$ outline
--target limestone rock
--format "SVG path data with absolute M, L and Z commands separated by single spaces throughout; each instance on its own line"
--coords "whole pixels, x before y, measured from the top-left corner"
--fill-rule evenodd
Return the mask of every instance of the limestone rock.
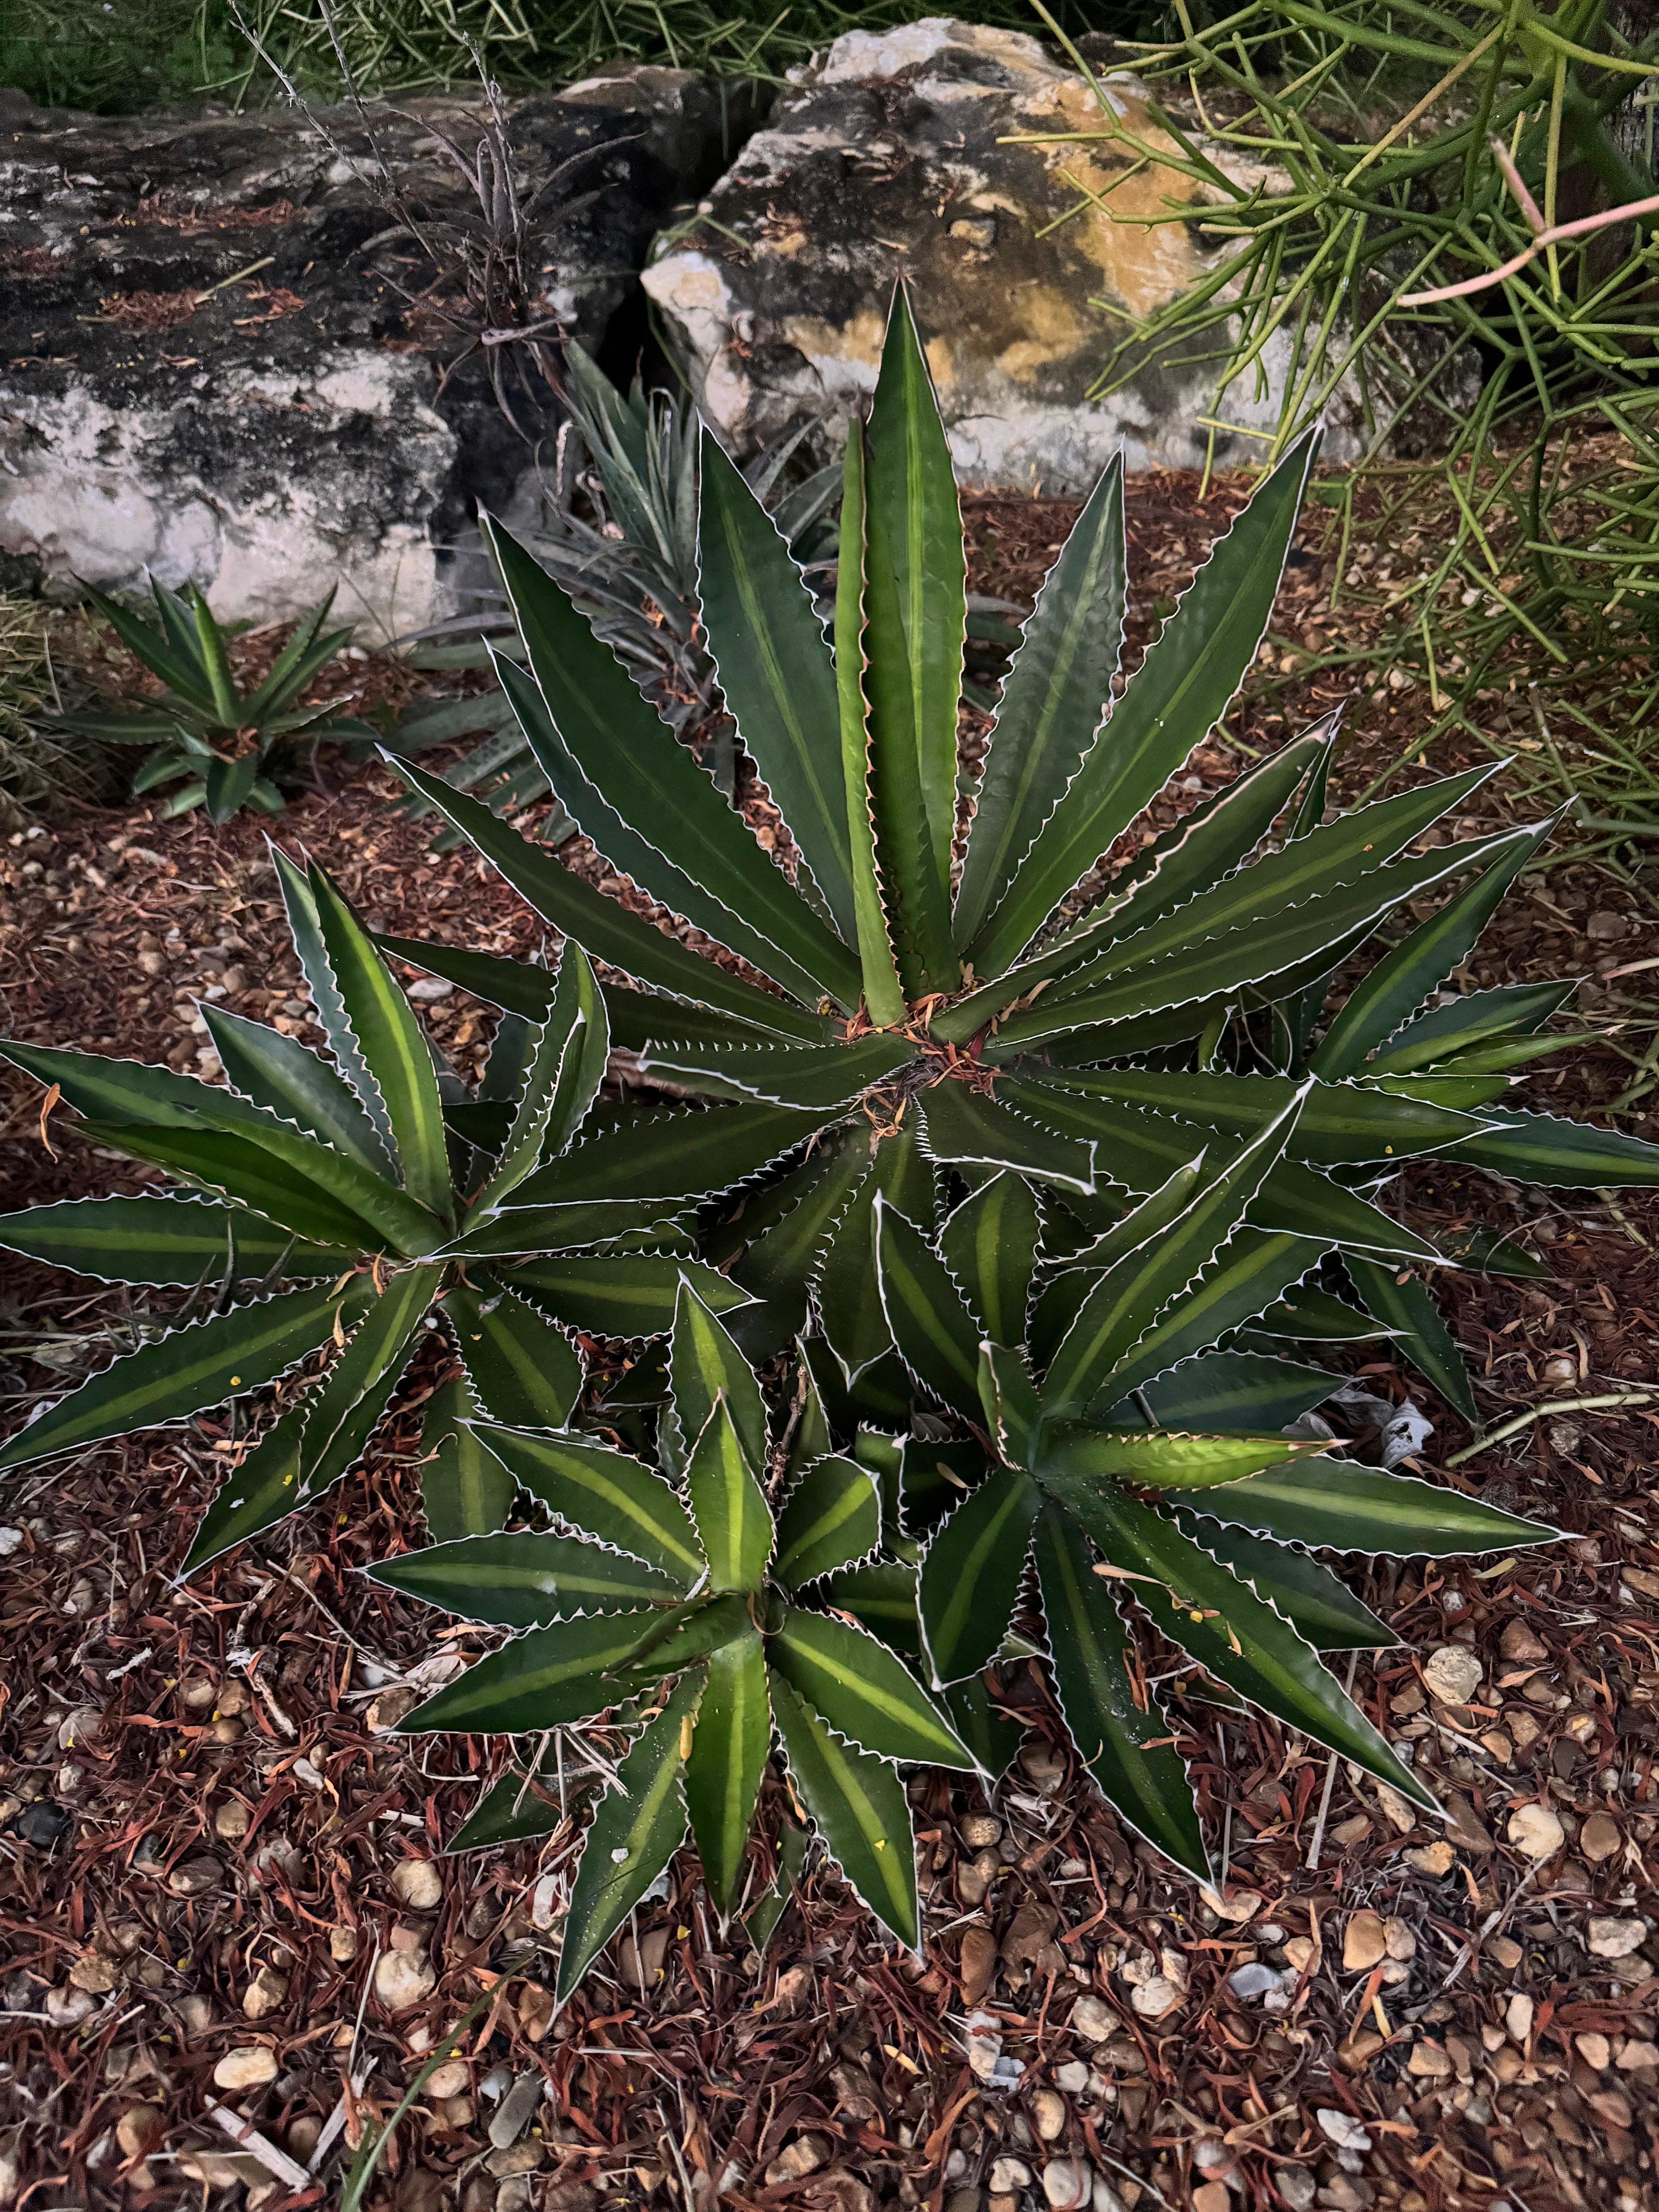
M 1467 1705 L 1474 1696 L 1481 1679 L 1482 1668 L 1479 1656 L 1468 1646 L 1449 1644 L 1433 1651 L 1424 1663 L 1423 1680 L 1431 1695 L 1443 1704 L 1450 1705 Z
M 274 2080 L 278 2070 L 277 2054 L 268 2047 L 258 2045 L 232 2050 L 219 2060 L 213 2069 L 213 2080 L 217 2087 L 233 2092 L 258 2087 Z
M 803 70 L 702 206 L 708 222 L 667 238 L 641 280 L 664 316 L 707 417 L 737 450 L 749 453 L 805 416 L 830 418 L 826 449 L 840 439 L 839 421 L 873 391 L 887 303 L 899 270 L 909 278 L 959 477 L 968 483 L 1084 491 L 1122 440 L 1130 468 L 1201 463 L 1212 433 L 1196 421 L 1214 402 L 1214 365 L 1184 368 L 1152 353 L 1110 398 L 1089 397 L 1129 319 L 1152 316 L 1208 272 L 1220 248 L 1186 222 L 1135 223 L 1176 199 L 1200 209 L 1222 193 L 1139 156 L 1133 143 L 1174 152 L 1133 76 L 1101 80 L 1113 114 L 1104 114 L 1088 83 L 1024 33 L 935 16 L 890 32 L 848 31 Z M 1275 424 L 1284 389 L 1289 342 L 1279 336 L 1265 349 L 1263 389 L 1249 376 L 1226 395 L 1225 419 L 1247 429 Z M 1204 137 L 1195 117 L 1190 126 L 1204 157 L 1249 190 L 1267 173 Z M 1356 453 L 1354 396 L 1340 391 L 1329 410 L 1328 459 Z M 1222 430 L 1216 450 L 1224 464 L 1258 458 L 1255 441 Z M 1051 144 L 1002 143 L 1043 132 L 1103 135 Z
M 186 121 L 47 113 L 12 95 L 0 144 L 0 579 L 74 598 L 76 577 L 118 592 L 142 586 L 147 570 L 168 585 L 200 584 L 222 619 L 281 620 L 341 585 L 337 614 L 362 623 L 362 643 L 426 623 L 444 607 L 440 548 L 465 522 L 469 494 L 505 508 L 526 468 L 529 448 L 499 413 L 477 362 L 438 392 L 441 368 L 461 345 L 434 319 L 412 319 L 399 285 L 417 292 L 432 276 L 389 212 L 386 176 L 432 225 L 467 212 L 465 186 L 431 131 L 476 144 L 481 112 L 459 96 L 431 97 L 374 112 L 371 133 L 349 109 L 323 115 L 330 141 L 294 110 L 207 111 Z M 509 127 L 526 197 L 578 156 L 545 198 L 535 307 L 593 351 L 628 296 L 648 242 L 728 161 L 746 126 L 745 96 L 674 70 L 641 69 L 509 102 Z M 551 426 L 551 392 L 538 418 L 530 400 L 529 433 Z
M 1553 1857 L 1564 1844 L 1565 1832 L 1557 1814 L 1547 1805 L 1530 1803 L 1519 1806 L 1510 1816 L 1506 1832 L 1510 1843 L 1526 1856 L 1540 1863 Z

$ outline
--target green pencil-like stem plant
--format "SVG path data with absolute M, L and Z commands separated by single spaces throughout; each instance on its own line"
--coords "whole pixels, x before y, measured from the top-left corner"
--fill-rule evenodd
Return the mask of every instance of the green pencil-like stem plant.
M 152 748 L 133 778 L 134 796 L 165 790 L 162 817 L 178 816 L 204 806 L 213 823 L 222 823 L 245 807 L 268 816 L 285 811 L 284 785 L 293 778 L 301 750 L 326 739 L 367 743 L 379 734 L 368 722 L 338 714 L 329 704 L 298 705 L 300 695 L 319 671 L 351 641 L 350 626 L 323 633 L 333 592 L 303 616 L 264 681 L 250 691 L 240 690 L 231 669 L 225 631 L 195 586 L 179 594 L 151 580 L 160 628 L 149 626 L 103 592 L 87 586 L 87 597 L 137 658 L 166 688 L 159 700 L 133 698 L 134 714 L 82 712 L 65 718 L 64 726 L 100 742 Z

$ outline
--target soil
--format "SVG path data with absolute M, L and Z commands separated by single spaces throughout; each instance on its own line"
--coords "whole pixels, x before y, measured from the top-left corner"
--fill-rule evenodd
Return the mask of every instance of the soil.
M 1355 1380 L 1431 1417 L 1424 1470 L 1558 1523 L 1565 1541 L 1490 1563 L 1352 1566 L 1354 1584 L 1403 1639 L 1355 1670 L 1354 1693 L 1446 1799 L 1443 1830 L 1272 1723 L 1189 1705 L 1181 1723 L 1222 1879 L 1207 1898 L 1129 1838 L 1073 1771 L 1036 1681 L 1015 1681 L 1034 1734 L 993 1800 L 944 1776 L 914 1781 L 927 1921 L 920 1959 L 886 1947 L 836 1877 L 811 1874 L 762 1956 L 713 1927 L 690 1854 L 556 2019 L 547 1942 L 605 1736 L 568 1741 L 565 1824 L 548 1840 L 453 1860 L 438 1856 L 506 1747 L 446 1738 L 416 1750 L 385 1733 L 470 1642 L 356 1571 L 419 1528 L 412 1432 L 398 1428 L 329 1502 L 182 1586 L 173 1577 L 214 1479 L 219 1422 L 112 1446 L 17 1484 L 5 1506 L 0 1739 L 0 2179 L 30 2208 L 322 2203 L 340 2185 L 319 2134 L 349 2144 L 384 2119 L 453 2023 L 483 2002 L 394 2136 L 368 2199 L 402 2212 L 586 2212 L 602 2204 L 957 2212 L 1091 2199 L 1096 2207 L 1516 2212 L 1658 2205 L 1659 1985 L 1650 1954 L 1659 1726 L 1659 1551 L 1648 1502 L 1659 1322 L 1659 1197 L 1534 1192 L 1419 1164 L 1401 1187 L 1406 1215 L 1431 1231 L 1486 1222 L 1519 1233 L 1550 1270 L 1538 1281 L 1448 1274 L 1437 1287 L 1474 1368 L 1486 1429 L 1544 1410 L 1486 1450 L 1401 1360 L 1355 1352 Z M 0 1030 L 24 1038 L 199 1065 L 193 994 L 302 1030 L 307 1012 L 259 825 L 164 822 L 135 806 L 0 846 Z M 1521 884 L 1469 964 L 1480 982 L 1582 973 L 1584 1004 L 1613 1035 L 1529 1085 L 1553 1107 L 1588 1115 L 1619 1102 L 1652 1020 L 1615 970 L 1644 957 L 1653 918 L 1595 866 L 1571 860 Z M 434 857 L 379 769 L 334 768 L 327 787 L 296 803 L 275 835 L 318 854 L 377 926 L 522 954 L 539 935 L 512 894 L 463 851 Z M 132 1296 L 10 1260 L 0 1270 L 5 1412 L 20 1416 L 122 1340 Z M 1243 493 L 1154 475 L 1131 495 L 1138 641 Z M 0 1133 L 0 1205 L 138 1186 L 9 1078 Z M 973 501 L 975 589 L 1027 600 L 1072 511 L 1061 502 Z M 1195 765 L 1210 780 L 1335 700 L 1318 675 L 1239 714 Z M 1352 711 L 1342 783 L 1352 793 L 1405 750 L 1412 709 L 1385 690 Z M 1281 628 L 1328 630 L 1329 566 L 1313 543 L 1290 574 Z M 465 1065 L 487 1036 L 488 1016 L 458 992 L 423 1005 L 438 1040 Z M 328 672 L 335 694 L 407 693 L 407 672 L 359 661 Z M 1472 802 L 1471 823 L 1508 818 L 1501 776 Z

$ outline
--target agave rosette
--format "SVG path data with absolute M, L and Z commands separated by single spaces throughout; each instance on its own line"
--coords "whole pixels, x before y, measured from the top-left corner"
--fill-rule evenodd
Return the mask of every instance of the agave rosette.
M 567 946 L 536 1022 L 503 1024 L 477 1097 L 438 1059 L 410 1005 L 345 899 L 325 872 L 274 855 L 293 933 L 331 1058 L 287 1035 L 204 1002 L 201 1010 L 227 1077 L 222 1087 L 164 1067 L 9 1042 L 0 1052 L 58 1092 L 101 1146 L 163 1169 L 180 1191 L 44 1204 L 0 1218 L 0 1245 L 103 1280 L 192 1290 L 182 1322 L 106 1367 L 31 1420 L 0 1449 L 0 1469 L 58 1455 L 134 1430 L 167 1426 L 278 1381 L 318 1352 L 330 1359 L 228 1475 L 199 1528 L 185 1565 L 196 1567 L 323 1493 L 360 1458 L 430 1327 L 440 1327 L 460 1360 L 429 1400 L 424 1483 L 428 1517 L 447 1532 L 499 1526 L 513 1495 L 464 1425 L 474 1407 L 498 1422 L 546 1425 L 572 1414 L 584 1383 L 579 1335 L 628 1339 L 662 1334 L 687 1279 L 715 1310 L 747 1304 L 750 1295 L 692 1255 L 671 1211 L 654 1202 L 544 1200 L 538 1185 L 592 1118 L 610 1052 L 605 1001 L 580 946 Z
M 586 1832 L 563 1926 L 557 1993 L 567 1996 L 691 1830 L 721 1924 L 748 1899 L 750 1831 L 775 1735 L 793 1797 L 865 1903 L 906 1944 L 920 1943 L 914 1834 L 897 1761 L 973 1768 L 974 1758 L 946 1711 L 887 1644 L 840 1612 L 813 1602 L 814 1586 L 872 1555 L 880 1542 L 880 1505 L 873 1474 L 809 1428 L 785 1467 L 757 1380 L 730 1334 L 687 1283 L 682 1287 L 669 1346 L 670 1389 L 658 1436 L 662 1471 L 592 1435 L 471 1423 L 471 1435 L 547 1525 L 471 1537 L 382 1561 L 370 1571 L 382 1583 L 468 1618 L 519 1632 L 401 1723 L 404 1734 L 457 1730 L 530 1736 L 610 1713 L 635 1733 Z M 496 1784 L 451 1849 L 550 1831 L 561 1819 L 516 1772 Z
M 1334 1750 L 1424 1810 L 1438 1811 L 1435 1798 L 1322 1662 L 1322 1652 L 1384 1647 L 1399 1641 L 1314 1553 L 1456 1556 L 1543 1541 L 1558 1533 L 1455 1491 L 1347 1460 L 1299 1419 L 1338 1380 L 1243 1347 L 1203 1352 L 1238 1261 L 1234 1249 L 1255 1197 L 1286 1151 L 1316 1086 L 1306 1080 L 1275 1121 L 1222 1166 L 1197 1156 L 1082 1252 L 1045 1253 L 1040 1223 L 1013 1190 L 976 1194 L 933 1236 L 884 1205 L 876 1232 L 881 1293 L 899 1352 L 934 1418 L 897 1446 L 924 1675 L 945 1694 L 992 1664 L 1030 1593 L 1044 1620 L 1053 1683 L 1081 1762 L 1122 1815 L 1176 1862 L 1207 1880 L 1205 1843 L 1167 1714 L 1148 1688 L 1133 1618 L 1144 1618 L 1215 1685 Z
M 503 685 L 556 798 L 614 870 L 732 957 L 707 959 L 433 776 L 404 763 L 398 771 L 557 928 L 624 981 L 605 984 L 612 1037 L 648 1091 L 593 1123 L 548 1178 L 550 1191 L 677 1205 L 742 1188 L 741 1214 L 702 1218 L 704 1249 L 758 1301 L 740 1334 L 756 1353 L 782 1346 L 812 1317 L 850 1382 L 890 1361 L 890 1339 L 872 1287 L 876 1200 L 933 1220 L 939 1200 L 1006 1170 L 1111 1217 L 1197 1150 L 1247 1144 L 1308 1074 L 1315 1084 L 1240 1232 L 1258 1311 L 1300 1280 L 1318 1250 L 1341 1249 L 1362 1304 L 1468 1412 L 1468 1377 L 1413 1270 L 1445 1256 L 1376 1203 L 1379 1185 L 1407 1158 L 1431 1152 L 1538 1182 L 1592 1186 L 1659 1177 L 1659 1146 L 1506 1107 L 1511 1071 L 1563 1040 L 1538 1034 L 1570 984 L 1432 1000 L 1550 825 L 1426 843 L 1493 772 L 1482 767 L 1323 818 L 1334 730 L 1325 723 L 1243 771 L 1085 898 L 1079 888 L 1228 708 L 1265 631 L 1317 441 L 1304 437 L 1265 478 L 1116 697 L 1126 580 L 1121 469 L 1107 470 L 1047 579 L 1004 685 L 965 842 L 957 836 L 965 566 L 950 453 L 908 303 L 892 314 L 869 425 L 849 428 L 833 636 L 762 504 L 711 437 L 703 440 L 699 541 L 703 631 L 744 746 L 788 830 L 788 865 L 663 724 L 560 587 L 502 528 L 489 532 L 528 663 L 497 662 Z M 540 1012 L 547 980 L 513 962 L 396 938 L 386 947 L 521 1015 Z M 1445 890 L 1453 896 L 1381 961 L 1328 1029 L 1322 1016 L 1329 977 L 1401 908 Z

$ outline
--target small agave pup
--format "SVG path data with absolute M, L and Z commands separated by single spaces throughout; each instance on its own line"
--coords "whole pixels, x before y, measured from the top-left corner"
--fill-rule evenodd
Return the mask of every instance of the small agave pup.
M 322 668 L 351 641 L 350 626 L 322 634 L 333 593 L 303 616 L 264 681 L 250 692 L 239 691 L 231 669 L 225 634 L 199 591 L 191 586 L 183 595 L 151 582 L 161 628 L 154 629 L 106 595 L 88 586 L 88 598 L 144 666 L 167 687 L 159 701 L 131 702 L 143 710 L 126 714 L 82 713 L 66 718 L 65 727 L 103 743 L 152 747 L 132 781 L 135 796 L 173 787 L 161 803 L 163 817 L 203 807 L 215 824 L 227 821 L 245 806 L 267 816 L 284 811 L 283 785 L 291 781 L 303 750 L 326 739 L 372 743 L 378 732 L 366 722 L 335 714 L 328 704 L 300 706 L 300 695 Z
M 356 1464 L 428 1328 L 441 1320 L 459 1349 L 466 1380 L 441 1386 L 432 1400 L 425 1483 L 428 1519 L 447 1533 L 501 1525 L 513 1493 L 498 1468 L 476 1450 L 462 1419 L 473 1405 L 496 1421 L 542 1425 L 568 1419 L 583 1387 L 582 1363 L 566 1331 L 631 1339 L 665 1331 L 684 1278 L 716 1309 L 747 1304 L 747 1294 L 686 1252 L 680 1228 L 656 1203 L 544 1201 L 543 1180 L 591 1114 L 610 1052 L 605 1002 L 580 949 L 568 945 L 537 1024 L 504 1024 L 477 1098 L 440 1066 L 403 993 L 329 877 L 274 854 L 292 928 L 332 1063 L 291 1037 L 206 1003 L 201 1009 L 228 1078 L 224 1087 L 141 1063 L 6 1042 L 0 1052 L 56 1090 L 102 1146 L 160 1166 L 192 1194 L 66 1201 L 0 1217 L 0 1245 L 108 1282 L 198 1287 L 207 1311 L 95 1374 L 0 1447 L 0 1468 L 24 1465 L 132 1431 L 172 1425 L 276 1381 L 315 1352 L 337 1354 L 228 1478 L 204 1518 L 185 1564 L 194 1568 L 319 1496 Z
M 404 1734 L 445 1730 L 530 1735 L 616 1711 L 641 1728 L 588 1828 L 564 1926 L 556 1989 L 564 1998 L 679 1846 L 690 1824 L 722 1926 L 743 1900 L 750 1823 L 776 1731 L 793 1796 L 866 1905 L 906 1944 L 919 1945 L 920 1927 L 911 1814 L 892 1761 L 916 1761 L 971 1770 L 975 1761 L 945 1711 L 884 1643 L 810 1601 L 815 1582 L 869 1555 L 879 1543 L 880 1507 L 871 1473 L 843 1456 L 817 1455 L 789 1489 L 775 1520 L 768 1502 L 769 1418 L 758 1383 L 730 1335 L 687 1283 L 681 1290 L 669 1351 L 671 1394 L 661 1424 L 665 1457 L 681 1466 L 683 1489 L 631 1455 L 584 1436 L 471 1425 L 476 1441 L 557 1527 L 471 1538 L 387 1560 L 371 1571 L 380 1581 L 472 1619 L 523 1631 L 403 1721 Z M 453 1846 L 499 1838 L 473 1830 Z
M 1538 1034 L 1571 984 L 1484 991 L 1430 1007 L 1550 825 L 1425 845 L 1438 822 L 1470 804 L 1492 768 L 1434 781 L 1325 820 L 1334 727 L 1327 721 L 1239 774 L 1103 885 L 1095 866 L 1224 714 L 1262 639 L 1316 445 L 1305 437 L 1268 473 L 1115 699 L 1126 594 L 1122 471 L 1114 464 L 1086 503 L 1044 586 L 1003 689 L 964 845 L 957 832 L 965 564 L 951 460 L 908 302 L 892 313 L 870 422 L 849 426 L 832 638 L 770 518 L 713 438 L 703 438 L 700 528 L 702 617 L 728 709 L 789 835 L 787 866 L 665 726 L 553 579 L 501 527 L 488 532 L 529 662 L 498 661 L 500 678 L 555 795 L 610 865 L 769 981 L 695 953 L 434 776 L 393 763 L 554 927 L 642 988 L 611 1006 L 612 1038 L 672 1099 L 635 1092 L 624 1115 L 595 1121 L 557 1169 L 562 1193 L 679 1205 L 743 1186 L 740 1218 L 701 1215 L 702 1249 L 757 1302 L 733 1327 L 756 1356 L 782 1348 L 812 1320 L 848 1383 L 896 1409 L 904 1393 L 873 1281 L 876 1200 L 936 1223 L 936 1170 L 975 1183 L 1001 1169 L 1112 1211 L 1155 1189 L 1206 1140 L 1260 1133 L 1309 1075 L 1315 1085 L 1253 1203 L 1232 1320 L 1263 1310 L 1304 1273 L 1308 1239 L 1341 1249 L 1358 1300 L 1466 1416 L 1474 1413 L 1468 1373 L 1416 1273 L 1449 1257 L 1389 1216 L 1376 1194 L 1406 1158 L 1431 1153 L 1540 1183 L 1585 1187 L 1659 1182 L 1659 1146 L 1506 1105 L 1511 1071 L 1571 1039 Z M 510 961 L 395 939 L 390 948 L 514 1012 L 538 1017 L 548 981 Z M 1327 1027 L 1328 981 L 1403 905 L 1444 890 L 1452 896 L 1382 959 Z
M 1119 1601 L 1127 1599 L 1178 1649 L 1226 1689 L 1337 1752 L 1427 1811 L 1437 1802 L 1320 1661 L 1321 1650 L 1382 1647 L 1398 1641 L 1310 1551 L 1445 1556 L 1542 1541 L 1557 1533 L 1449 1490 L 1332 1457 L 1326 1443 L 1272 1430 L 1199 1428 L 1209 1407 L 1195 1391 L 1183 1405 L 1178 1362 L 1205 1337 L 1248 1206 L 1285 1148 L 1313 1087 L 1305 1082 L 1283 1115 L 1223 1165 L 1193 1160 L 1093 1245 L 1040 1273 L 1029 1240 L 988 1239 L 954 1215 L 937 1243 L 889 1207 L 879 1208 L 877 1249 L 883 1297 L 900 1353 L 926 1396 L 969 1431 L 964 1444 L 917 1436 L 904 1449 L 912 1482 L 940 1455 L 963 1501 L 934 1529 L 918 1565 L 916 1595 L 924 1656 L 938 1688 L 976 1674 L 994 1659 L 1021 1601 L 1031 1554 L 1055 1689 L 1079 1755 L 1114 1807 L 1143 1835 L 1201 1879 L 1210 1878 L 1205 1844 L 1168 1721 L 1146 1689 Z M 1256 1359 L 1256 1406 L 1271 1420 L 1296 1372 Z M 1018 1346 L 987 1340 L 988 1320 L 1026 1323 Z M 1148 1396 L 1163 1378 L 1159 1413 Z

